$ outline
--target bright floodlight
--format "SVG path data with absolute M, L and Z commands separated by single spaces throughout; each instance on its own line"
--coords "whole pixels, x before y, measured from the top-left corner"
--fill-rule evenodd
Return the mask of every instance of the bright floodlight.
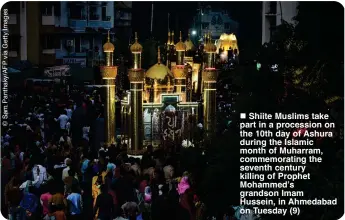
M 196 35 L 197 34 L 196 30 L 193 30 L 192 33 L 192 35 Z

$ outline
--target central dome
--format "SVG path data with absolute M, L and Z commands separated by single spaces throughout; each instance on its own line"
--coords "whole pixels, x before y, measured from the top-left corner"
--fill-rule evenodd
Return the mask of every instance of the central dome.
M 172 77 L 172 74 L 169 68 L 163 64 L 161 62 L 160 52 L 160 48 L 158 46 L 158 61 L 156 64 L 149 68 L 145 75 L 147 78 L 161 80 L 159 81 L 164 80 L 168 77 Z
M 168 76 L 172 77 L 172 74 L 168 67 L 167 68 L 164 64 L 158 63 L 150 67 L 146 73 L 146 77 L 153 79 L 163 80 Z

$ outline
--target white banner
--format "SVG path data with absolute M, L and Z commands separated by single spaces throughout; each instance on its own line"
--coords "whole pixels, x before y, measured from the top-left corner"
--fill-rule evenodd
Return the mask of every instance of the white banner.
M 67 65 L 60 65 L 62 66 L 58 66 L 48 67 L 44 69 L 44 75 L 48 77 L 59 77 L 70 76 L 70 67 Z

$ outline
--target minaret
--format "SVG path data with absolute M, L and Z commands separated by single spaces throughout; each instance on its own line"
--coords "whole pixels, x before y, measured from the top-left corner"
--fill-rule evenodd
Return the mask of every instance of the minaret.
M 205 134 L 207 139 L 211 138 L 215 132 L 216 128 L 216 85 L 217 81 L 218 73 L 215 67 L 216 46 L 212 43 L 209 36 L 208 40 L 205 46 L 206 59 L 205 66 L 202 73 L 203 89 L 203 114 Z
M 142 106 L 143 100 L 143 94 L 144 72 L 141 66 L 141 60 L 142 46 L 138 42 L 137 32 L 135 34 L 135 44 L 131 45 L 130 50 L 132 54 L 133 62 L 132 67 L 129 71 L 128 75 L 130 83 L 130 106 L 131 110 L 130 137 L 131 141 L 130 142 L 130 153 L 135 154 L 141 154 L 142 149 L 143 145 L 143 110 Z
M 182 97 L 184 102 L 185 100 L 186 102 L 185 92 L 186 94 L 186 72 L 184 62 L 184 58 L 185 54 L 186 46 L 182 41 L 182 34 L 180 31 L 180 40 L 176 45 L 175 50 L 176 48 L 176 65 L 172 70 L 172 71 L 174 75 L 175 83 L 174 82 L 175 88 L 175 92 L 177 93 L 184 94 Z
M 105 110 L 105 144 L 108 146 L 115 143 L 115 96 L 116 98 L 115 89 L 115 80 L 117 73 L 117 67 L 113 65 L 113 55 L 115 47 L 110 41 L 110 35 L 108 30 L 108 40 L 103 46 L 103 50 L 105 54 L 106 58 L 106 66 L 101 66 L 101 74 L 105 88 L 106 92 L 105 105 L 104 112 Z
M 174 40 L 175 39 L 174 36 L 174 31 L 172 31 L 171 36 L 171 41 L 170 42 L 173 47 L 175 45 Z
M 177 54 L 176 65 L 184 65 L 184 58 L 186 49 L 186 45 L 183 43 L 182 38 L 182 33 L 180 30 L 180 40 L 176 45 L 175 49 Z
M 156 79 L 154 79 L 153 86 L 153 103 L 156 103 L 158 99 L 158 80 Z M 157 56 L 157 64 L 160 65 L 161 63 L 160 47 L 158 45 Z
M 166 55 L 166 65 L 169 69 L 170 67 L 170 47 L 171 41 L 170 43 L 170 38 L 171 34 L 170 36 L 170 30 L 168 33 L 168 37 L 166 49 L 167 54 Z

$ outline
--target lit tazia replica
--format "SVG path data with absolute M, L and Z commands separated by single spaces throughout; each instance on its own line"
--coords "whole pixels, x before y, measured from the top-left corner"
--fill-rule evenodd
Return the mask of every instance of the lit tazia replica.
M 201 69 L 201 64 L 195 65 L 193 58 L 193 53 L 188 53 L 194 47 L 189 43 L 186 45 L 182 40 L 182 33 L 180 33 L 180 38 L 178 43 L 174 44 L 174 36 L 173 32 L 169 32 L 166 47 L 167 54 L 162 54 L 159 46 L 157 49 L 157 63 L 152 66 L 145 72 L 141 67 L 141 54 L 144 49 L 138 42 L 137 35 L 135 43 L 130 48 L 133 58 L 133 63 L 128 75 L 131 87 L 121 102 L 121 135 L 128 144 L 128 153 L 132 155 L 138 155 L 143 153 L 144 146 L 151 144 L 155 147 L 162 146 L 174 146 L 181 145 L 183 139 L 193 143 L 193 132 L 196 128 L 199 115 L 199 103 L 191 98 L 194 90 L 192 81 L 193 71 L 198 76 Z M 166 55 L 166 62 L 163 63 L 161 57 Z M 198 82 L 193 83 L 196 86 Z M 185 56 L 186 52 L 188 56 Z
M 141 52 L 146 49 L 139 44 L 137 34 L 136 35 L 134 44 L 130 47 L 133 59 L 132 67 L 129 71 L 128 75 L 130 83 L 130 91 L 128 91 L 121 101 L 121 133 L 122 141 L 128 144 L 128 153 L 132 155 L 139 155 L 143 153 L 144 147 L 150 144 L 154 147 L 166 147 L 181 146 L 181 142 L 188 143 L 194 143 L 194 134 L 197 129 L 197 125 L 202 119 L 207 136 L 204 137 L 211 137 L 215 132 L 215 125 L 216 101 L 215 97 L 216 91 L 217 71 L 215 68 L 215 60 L 217 48 L 209 37 L 204 47 L 205 51 L 206 61 L 195 59 L 196 54 L 202 54 L 188 37 L 186 41 L 182 41 L 182 33 L 180 32 L 179 40 L 175 45 L 174 32 L 169 32 L 165 50 L 167 54 L 161 53 L 160 47 L 157 48 L 157 63 L 152 66 L 146 71 L 141 68 Z M 203 93 L 203 103 L 197 102 Z M 166 57 L 164 64 L 160 57 Z

